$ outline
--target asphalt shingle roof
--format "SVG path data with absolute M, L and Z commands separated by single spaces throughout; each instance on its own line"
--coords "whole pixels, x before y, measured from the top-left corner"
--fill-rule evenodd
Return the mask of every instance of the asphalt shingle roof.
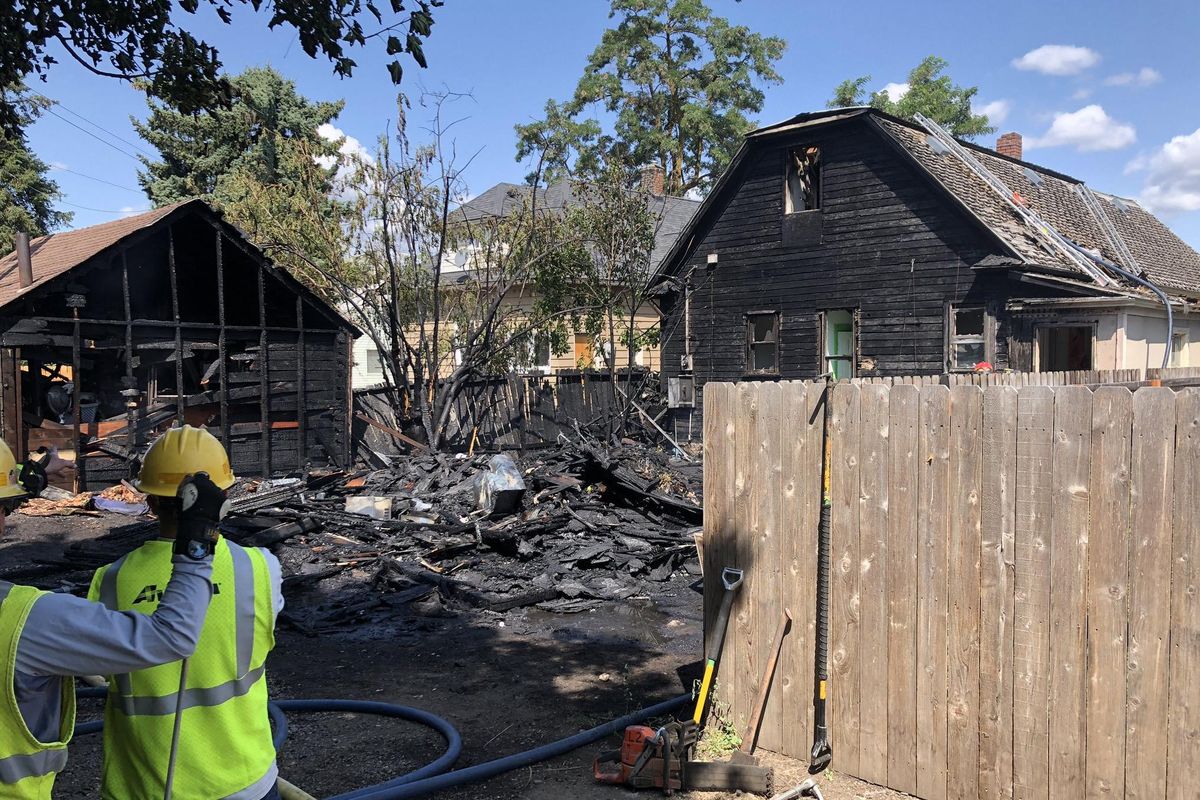
M 0 258 L 0 306 L 4 306 L 24 294 L 79 265 L 133 233 L 151 226 L 186 203 L 200 201 L 183 201 L 144 213 L 76 230 L 50 234 L 32 240 L 30 245 L 33 281 L 29 287 L 20 287 L 15 250 Z
M 924 129 L 891 117 L 876 114 L 879 125 L 1021 257 L 1027 264 L 1080 270 L 1060 252 L 1044 250 L 1018 216 L 995 191 L 953 154 L 937 154 L 930 148 Z M 1066 237 L 1131 271 L 1136 271 L 1119 252 L 1085 203 L 1081 190 L 1082 182 L 1029 162 L 1013 160 L 976 145 L 963 143 L 986 168 L 1000 178 L 1024 203 Z M 1136 202 L 1093 191 L 1101 208 L 1146 276 L 1162 288 L 1200 295 L 1200 255 Z
M 660 218 L 654 247 L 651 253 L 651 266 L 657 268 L 668 253 L 701 204 L 701 200 L 662 195 L 649 195 L 648 200 L 651 210 Z M 489 216 L 502 216 L 522 208 L 530 197 L 530 186 L 510 183 L 500 183 L 461 205 L 460 211 L 464 219 L 477 219 Z M 562 210 L 580 202 L 571 180 L 560 180 L 538 190 L 538 203 L 548 209 Z

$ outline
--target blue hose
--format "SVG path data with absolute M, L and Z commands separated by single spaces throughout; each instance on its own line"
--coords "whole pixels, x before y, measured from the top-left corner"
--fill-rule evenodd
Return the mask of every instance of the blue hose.
M 566 738 L 526 751 L 451 772 L 446 772 L 461 755 L 462 741 L 459 732 L 447 721 L 428 712 L 415 708 L 371 701 L 333 700 L 285 700 L 270 702 L 268 710 L 275 727 L 274 742 L 277 750 L 283 745 L 288 733 L 286 712 L 305 713 L 340 712 L 371 714 L 408 720 L 437 730 L 446 742 L 446 751 L 430 764 L 386 782 L 340 794 L 329 800 L 397 800 L 420 797 L 442 790 L 482 780 L 565 754 L 639 722 L 674 711 L 688 703 L 692 697 L 684 694 Z M 75 732 L 78 737 L 102 730 L 102 720 L 77 724 Z M 101 688 L 80 689 L 77 696 L 87 698 L 103 698 L 107 691 Z

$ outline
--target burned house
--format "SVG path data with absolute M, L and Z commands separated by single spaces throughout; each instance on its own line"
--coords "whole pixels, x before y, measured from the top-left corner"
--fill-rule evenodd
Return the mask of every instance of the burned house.
M 108 485 L 130 476 L 139 456 L 156 432 L 177 422 L 208 426 L 227 446 L 235 474 L 264 475 L 323 465 L 345 465 L 349 457 L 350 346 L 358 331 L 327 304 L 274 264 L 204 201 L 192 200 L 100 225 L 38 238 L 0 260 L 0 413 L 4 439 L 17 451 L 30 451 L 49 443 L 77 455 L 77 486 L 84 488 Z
M 1097 192 L 1076 179 L 1022 160 L 1020 136 L 1006 133 L 996 151 L 955 140 L 934 124 L 909 122 L 865 107 L 810 113 L 749 133 L 729 166 L 665 259 L 661 271 L 664 343 L 663 371 L 673 393 L 679 436 L 699 436 L 697 410 L 705 381 L 809 379 L 830 370 L 839 378 L 940 374 L 986 368 L 1023 371 L 1120 370 L 1160 366 L 1165 354 L 1172 366 L 1200 365 L 1200 256 L 1136 202 Z M 1175 325 L 1169 335 L 1164 304 L 1148 289 L 1097 262 L 1095 256 L 1150 281 L 1171 297 Z

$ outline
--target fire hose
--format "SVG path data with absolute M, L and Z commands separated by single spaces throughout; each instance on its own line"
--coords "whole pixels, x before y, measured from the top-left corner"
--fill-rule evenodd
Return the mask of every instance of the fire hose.
M 434 792 L 483 780 L 562 755 L 648 719 L 675 711 L 691 700 L 690 694 L 684 694 L 554 742 L 521 752 L 458 770 L 448 771 L 459 758 L 462 748 L 461 734 L 449 722 L 421 709 L 381 702 L 328 699 L 272 701 L 268 709 L 275 727 L 274 740 L 276 750 L 280 749 L 287 737 L 287 713 L 358 713 L 403 719 L 435 729 L 447 743 L 445 752 L 427 765 L 386 782 L 340 794 L 329 800 L 400 800 L 425 796 Z M 104 724 L 100 719 L 76 725 L 75 736 L 98 733 Z M 107 691 L 102 688 L 88 688 L 79 690 L 79 697 L 103 698 Z

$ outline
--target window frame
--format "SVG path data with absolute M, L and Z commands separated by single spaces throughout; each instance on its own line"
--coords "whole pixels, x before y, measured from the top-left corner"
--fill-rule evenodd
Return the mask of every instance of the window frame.
M 960 340 L 977 338 L 975 334 L 960 336 L 956 334 L 956 312 L 980 310 L 983 312 L 983 330 L 979 337 L 983 345 L 983 360 L 995 366 L 995 349 L 996 331 L 995 318 L 989 306 L 985 303 L 966 303 L 958 304 L 947 302 L 945 307 L 944 326 L 944 369 L 946 373 L 972 373 L 975 367 L 955 367 L 954 362 L 954 345 Z
M 378 348 L 369 348 L 365 348 L 363 372 L 367 377 L 384 376 L 384 370 L 381 356 Z
M 1188 349 L 1190 342 L 1189 330 L 1173 331 L 1170 347 L 1169 366 L 1173 368 L 1188 367 Z M 1182 343 L 1178 353 L 1179 359 L 1176 358 L 1177 353 L 1175 349 L 1175 341 L 1179 341 Z
M 743 315 L 745 329 L 744 374 L 748 376 L 777 376 L 781 374 L 781 314 L 779 310 L 759 310 L 746 311 Z M 774 368 L 766 369 L 755 369 L 754 347 L 768 344 L 774 345 Z M 772 320 L 772 326 L 771 330 L 774 335 L 774 340 L 754 340 L 755 320 L 769 316 Z
M 825 185 L 823 173 L 825 164 L 822 154 L 822 148 L 818 145 L 801 145 L 794 147 L 789 147 L 784 152 L 785 167 L 783 176 L 784 192 L 784 216 L 789 216 L 821 211 L 824 207 L 824 191 Z M 816 208 L 788 208 L 793 204 L 790 183 L 794 161 L 792 154 L 797 151 L 809 148 L 817 149 L 816 181 L 817 185 L 815 194 L 816 198 Z
M 845 379 L 857 378 L 859 374 L 860 348 L 861 309 L 857 307 L 843 307 L 823 309 L 817 314 L 818 328 L 818 360 L 817 371 L 818 375 L 829 372 L 831 368 L 829 364 L 830 360 L 844 360 L 848 362 L 850 374 Z M 828 338 L 826 333 L 828 326 L 828 317 L 829 313 L 844 313 L 848 315 L 851 327 L 851 351 L 848 355 L 838 356 L 828 356 Z

